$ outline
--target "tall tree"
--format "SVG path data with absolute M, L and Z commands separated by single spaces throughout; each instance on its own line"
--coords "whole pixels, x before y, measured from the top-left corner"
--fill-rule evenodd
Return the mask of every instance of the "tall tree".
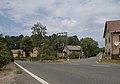
M 80 43 L 81 46 L 83 50 L 85 56 L 88 57 L 96 55 L 98 52 L 98 42 L 97 42 L 91 38 L 85 38 L 81 40 Z
M 14 49 L 20 49 L 20 43 L 23 37 L 23 35 L 18 35 L 20 36 L 5 36 L 5 38 L 7 42 L 7 46 L 9 50 Z
M 6 43 L 5 39 L 1 36 L 0 37 L 0 69 L 5 65 L 9 63 L 10 61 L 11 63 L 11 59 L 8 49 L 7 51 Z
M 68 37 L 68 45 L 79 45 L 79 40 L 77 36 L 76 35 L 74 36 Z
M 46 30 L 47 30 L 46 26 L 44 26 L 40 23 L 38 22 L 35 24 L 34 25 L 31 29 L 33 30 L 32 33 L 33 35 L 37 34 L 38 35 L 42 35 L 43 37 L 47 34 Z
M 24 52 L 25 50 L 25 53 L 26 57 L 30 57 L 30 52 L 32 52 L 33 48 L 32 41 L 30 37 L 26 36 L 22 38 L 21 47 L 23 50 Z

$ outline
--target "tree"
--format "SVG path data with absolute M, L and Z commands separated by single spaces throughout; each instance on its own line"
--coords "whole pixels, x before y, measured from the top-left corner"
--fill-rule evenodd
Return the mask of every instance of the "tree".
M 35 24 L 34 25 L 31 29 L 33 30 L 32 33 L 33 35 L 37 34 L 38 35 L 42 35 L 43 37 L 47 34 L 46 29 L 47 31 L 46 26 L 44 26 L 40 23 L 39 22 Z
M 7 49 L 5 40 L 1 35 L 0 38 L 0 69 L 2 69 L 2 67 L 10 62 L 11 62 L 11 57 L 8 50 Z
M 42 39 L 43 39 L 41 35 L 32 35 L 31 38 L 33 43 L 33 47 L 40 47 L 40 46 L 42 43 Z
M 18 35 L 20 36 L 5 36 L 5 38 L 7 43 L 6 47 L 7 46 L 9 50 L 14 49 L 20 49 L 20 43 L 23 37 L 23 35 Z
M 30 57 L 30 52 L 32 52 L 33 48 L 32 41 L 30 37 L 26 36 L 22 38 L 21 47 L 25 53 L 26 57 Z
M 77 36 L 76 35 L 74 36 L 68 37 L 68 45 L 79 45 L 79 40 Z
M 105 51 L 105 47 L 101 47 L 103 48 L 99 48 L 99 52 L 100 52 L 104 53 Z
M 97 42 L 91 38 L 85 38 L 81 40 L 80 43 L 81 46 L 83 50 L 85 56 L 88 57 L 96 55 L 98 52 L 98 42 Z

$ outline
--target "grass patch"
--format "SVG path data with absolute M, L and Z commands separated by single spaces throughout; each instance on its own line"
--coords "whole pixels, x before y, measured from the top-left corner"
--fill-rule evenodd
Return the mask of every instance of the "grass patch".
M 16 57 L 15 60 L 24 61 L 26 61 L 28 59 L 24 57 Z
M 80 59 L 69 59 L 69 61 L 66 59 L 60 59 L 56 60 L 40 60 L 37 62 L 49 63 L 56 63 L 63 62 L 67 62 L 79 60 Z
M 52 63 L 61 62 L 65 62 L 67 60 L 63 59 L 59 59 L 57 60 L 39 60 L 39 62 L 48 63 Z
M 18 68 L 15 73 L 18 74 L 22 74 L 23 73 L 21 69 Z
M 102 59 L 101 62 L 98 63 L 102 63 L 115 64 L 120 64 L 120 59 Z

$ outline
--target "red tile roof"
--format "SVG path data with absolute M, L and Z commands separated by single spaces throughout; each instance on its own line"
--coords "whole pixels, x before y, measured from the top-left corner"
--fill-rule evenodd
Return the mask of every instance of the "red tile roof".
M 105 28 L 103 38 L 105 38 L 106 32 L 108 27 L 110 33 L 111 32 L 116 32 L 120 31 L 120 20 L 116 20 L 114 21 L 106 21 L 105 26 Z

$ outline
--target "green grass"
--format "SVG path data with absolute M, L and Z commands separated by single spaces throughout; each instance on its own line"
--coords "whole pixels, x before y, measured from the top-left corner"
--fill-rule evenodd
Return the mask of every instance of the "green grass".
M 26 59 L 28 58 L 20 57 L 16 57 L 15 60 L 24 61 L 28 60 Z
M 109 60 L 106 59 L 102 59 L 102 61 L 98 63 L 102 63 L 115 64 L 120 64 L 120 59 L 107 59 Z
M 21 69 L 18 68 L 15 73 L 18 74 L 22 74 L 23 73 Z

